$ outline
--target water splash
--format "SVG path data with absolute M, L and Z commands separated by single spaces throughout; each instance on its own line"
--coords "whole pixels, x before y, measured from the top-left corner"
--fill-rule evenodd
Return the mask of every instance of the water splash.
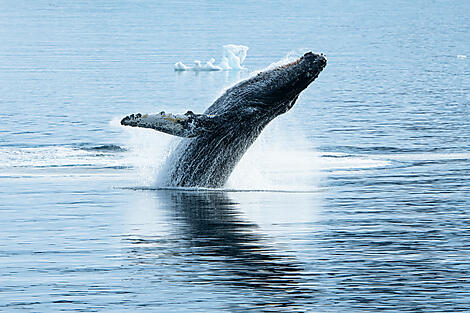
M 296 123 L 294 116 L 288 115 L 271 122 L 248 150 L 239 162 L 224 188 L 231 190 L 316 191 L 320 176 L 318 167 L 320 155 L 312 149 L 312 143 L 298 130 L 294 130 L 286 125 Z M 139 185 L 154 188 L 167 188 L 167 173 L 173 164 L 170 156 L 182 139 L 161 133 L 146 129 L 121 127 L 125 130 L 128 161 L 135 169 Z
M 286 124 L 295 123 L 295 117 L 291 115 L 279 117 L 268 125 L 260 136 L 244 155 L 232 174 L 229 179 L 227 185 L 228 188 L 239 189 L 298 191 L 316 191 L 319 183 L 319 172 L 318 163 L 319 155 L 316 154 L 311 142 L 300 132 L 293 133 L 292 129 Z
M 159 185 L 157 178 L 162 173 L 162 169 L 171 153 L 175 148 L 180 139 L 172 136 L 157 132 L 153 130 L 137 128 L 137 129 L 124 128 L 126 132 L 126 144 L 129 148 L 128 157 L 129 161 L 135 168 L 138 183 L 144 185 Z

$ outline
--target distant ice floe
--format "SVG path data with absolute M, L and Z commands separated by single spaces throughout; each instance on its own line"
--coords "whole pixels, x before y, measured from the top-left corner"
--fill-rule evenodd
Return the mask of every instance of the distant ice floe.
M 194 61 L 194 65 L 190 66 L 186 65 L 180 61 L 174 65 L 174 71 L 211 71 L 234 70 L 242 70 L 247 69 L 243 65 L 247 55 L 248 47 L 241 45 L 234 45 L 230 44 L 223 46 L 223 56 L 221 62 L 217 65 L 214 64 L 215 60 L 216 59 L 212 58 L 204 64 L 198 60 Z

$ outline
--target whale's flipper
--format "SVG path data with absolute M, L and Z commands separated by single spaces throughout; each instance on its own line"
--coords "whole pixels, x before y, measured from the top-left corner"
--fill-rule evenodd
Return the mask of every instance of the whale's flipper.
M 182 137 L 195 137 L 211 131 L 215 126 L 212 116 L 201 114 L 195 114 L 189 110 L 186 114 L 166 114 L 164 111 L 157 114 L 133 114 L 122 119 L 120 124 L 135 127 L 150 128 L 169 134 Z

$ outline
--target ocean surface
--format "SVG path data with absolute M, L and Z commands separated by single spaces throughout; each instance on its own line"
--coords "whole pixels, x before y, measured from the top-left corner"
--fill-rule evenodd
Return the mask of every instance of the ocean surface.
M 470 312 L 470 1 L 231 1 L 98 1 L 0 1 L 0 312 Z M 149 130 L 120 127 L 119 119 L 131 113 L 204 111 L 226 88 L 283 59 L 309 51 L 325 53 L 329 63 L 316 81 L 302 94 L 293 109 L 273 122 L 244 157 L 223 190 L 167 190 L 158 188 L 157 175 L 178 139 Z M 220 60 L 225 43 L 249 46 L 244 71 L 174 72 L 175 62 Z

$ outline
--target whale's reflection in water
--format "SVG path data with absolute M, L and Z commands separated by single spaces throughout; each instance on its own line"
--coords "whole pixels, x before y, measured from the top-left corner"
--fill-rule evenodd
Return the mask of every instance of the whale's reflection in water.
M 216 301 L 223 302 L 222 307 L 234 311 L 252 309 L 267 310 L 300 311 L 303 306 L 312 301 L 312 289 L 306 287 L 303 277 L 303 266 L 295 257 L 275 247 L 268 236 L 261 231 L 259 227 L 242 216 L 239 205 L 232 200 L 226 193 L 221 191 L 199 192 L 171 190 L 155 191 L 155 199 L 158 204 L 157 210 L 164 210 L 172 226 L 168 231 L 167 237 L 156 236 L 131 236 L 125 240 L 131 244 L 128 252 L 136 267 L 145 266 L 146 270 L 155 265 L 157 279 L 150 278 L 162 285 L 163 289 L 167 288 L 165 280 L 171 284 L 176 283 L 181 291 L 181 285 L 188 284 L 192 286 L 203 287 L 201 301 Z M 213 308 L 222 308 L 220 303 Z M 163 277 L 166 271 L 170 277 Z

